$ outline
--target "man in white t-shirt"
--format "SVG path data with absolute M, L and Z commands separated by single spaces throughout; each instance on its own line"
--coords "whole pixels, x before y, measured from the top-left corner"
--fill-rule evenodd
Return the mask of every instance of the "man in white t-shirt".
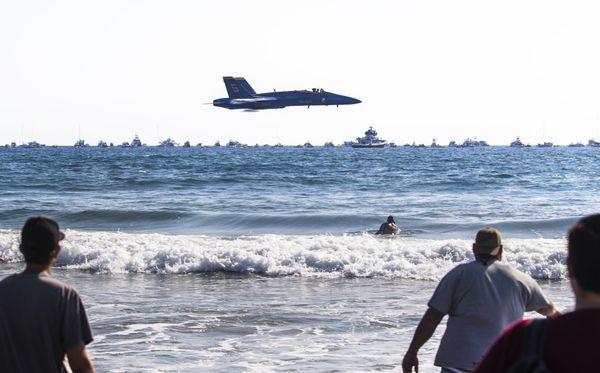
M 502 248 L 500 232 L 493 228 L 488 227 L 480 230 L 477 234 L 473 245 L 474 261 L 459 265 L 446 274 L 439 284 L 429 302 L 428 308 L 420 322 L 402 362 L 403 373 L 409 373 L 418 368 L 417 352 L 431 336 L 445 315 L 449 315 L 446 330 L 440 344 L 435 360 L 435 365 L 441 367 L 443 373 L 450 372 L 459 373 L 472 371 L 497 336 L 511 323 L 522 318 L 525 311 L 535 311 L 548 317 L 559 315 L 552 303 L 548 300 L 535 280 L 502 261 Z

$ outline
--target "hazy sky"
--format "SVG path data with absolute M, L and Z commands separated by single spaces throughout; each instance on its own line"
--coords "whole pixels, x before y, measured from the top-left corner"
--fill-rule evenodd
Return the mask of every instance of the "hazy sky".
M 600 136 L 600 1 L 422 1 L 280 1 L 47 1 L 1 0 L 0 5 L 0 143 L 34 139 L 49 144 L 72 144 L 80 135 L 93 145 L 100 139 L 121 143 L 139 134 L 144 142 L 157 143 L 157 137 L 208 143 L 233 139 L 248 143 L 297 143 L 352 140 L 372 124 L 384 139 L 401 143 L 416 141 L 429 144 L 434 136 L 442 143 L 474 136 L 495 144 L 508 143 L 517 136 L 532 144 L 543 139 L 562 144 Z M 361 99 L 364 103 L 345 107 L 295 107 L 250 113 L 224 109 L 202 104 L 227 95 L 222 79 L 224 75 L 244 76 L 257 92 L 317 87 Z

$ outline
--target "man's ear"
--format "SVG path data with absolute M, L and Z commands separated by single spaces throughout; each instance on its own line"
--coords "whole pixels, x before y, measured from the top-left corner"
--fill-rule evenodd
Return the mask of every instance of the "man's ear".
M 58 256 L 61 250 L 61 248 L 59 244 L 56 244 L 55 248 L 54 248 L 52 256 L 53 256 L 53 259 L 56 259 Z

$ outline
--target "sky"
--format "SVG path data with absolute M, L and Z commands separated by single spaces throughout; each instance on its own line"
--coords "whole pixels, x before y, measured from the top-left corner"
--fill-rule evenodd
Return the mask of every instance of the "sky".
M 429 144 L 434 137 L 442 144 L 471 137 L 486 140 L 492 144 L 507 144 L 518 136 L 526 143 L 549 141 L 562 144 L 600 138 L 600 1 L 451 1 L 443 0 L 395 1 L 310 0 L 296 1 L 163 1 L 1 0 L 0 5 L 0 144 L 34 140 L 47 144 L 72 145 L 80 136 L 90 143 L 130 141 L 136 134 L 149 145 L 170 136 L 177 141 L 208 144 L 233 139 L 246 143 L 321 144 L 328 140 L 338 143 L 356 138 L 372 125 L 384 139 L 401 144 L 414 142 Z M 208 105 L 213 99 L 227 96 L 222 76 L 244 76 L 257 92 L 317 88 L 357 98 L 363 103 L 344 107 L 294 107 L 256 112 L 233 111 Z

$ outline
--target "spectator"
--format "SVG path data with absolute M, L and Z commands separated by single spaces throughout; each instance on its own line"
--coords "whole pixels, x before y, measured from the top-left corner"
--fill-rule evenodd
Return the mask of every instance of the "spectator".
M 61 249 L 59 242 L 65 237 L 56 222 L 46 217 L 35 217 L 27 220 L 21 232 L 20 249 L 26 261 L 26 267 L 23 272 L 8 277 L 0 281 L 0 371 L 7 373 L 66 372 L 65 355 L 73 372 L 93 372 L 93 367 L 86 350 L 86 345 L 93 341 L 85 310 L 77 292 L 69 286 L 51 277 L 50 270 Z

